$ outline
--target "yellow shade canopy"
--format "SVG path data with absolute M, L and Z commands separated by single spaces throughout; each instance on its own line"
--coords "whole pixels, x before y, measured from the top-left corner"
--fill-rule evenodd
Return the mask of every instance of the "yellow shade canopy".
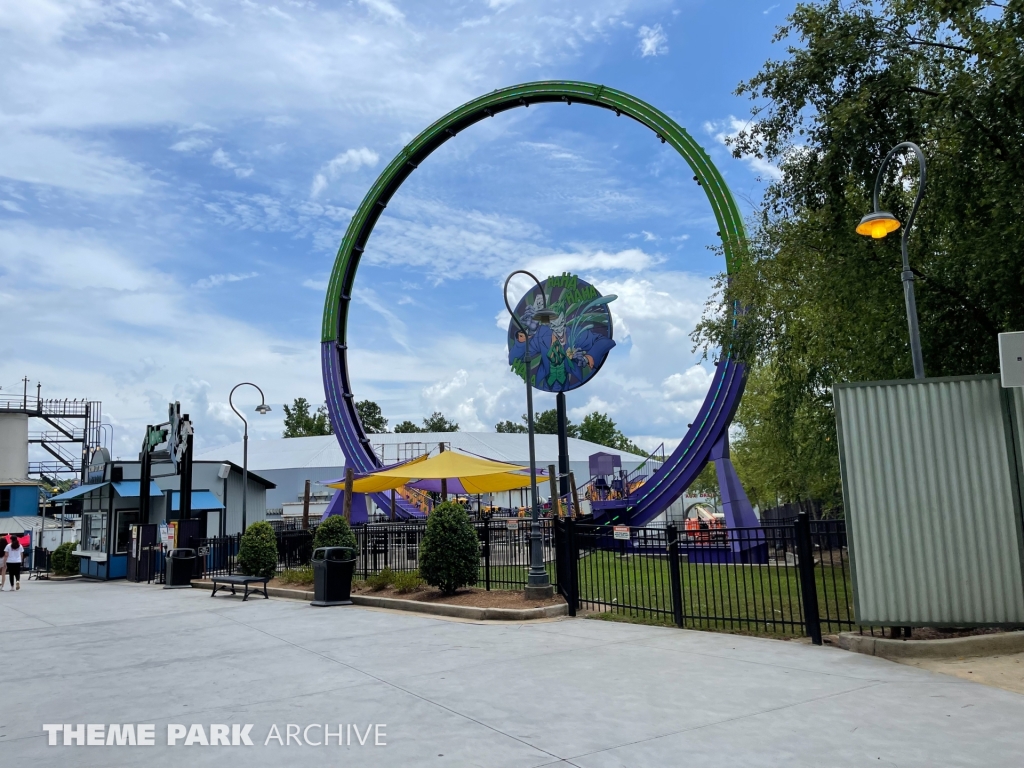
M 856 229 L 857 233 L 865 236 L 869 236 L 875 239 L 879 239 L 883 238 L 888 234 L 899 229 L 901 224 L 892 213 L 881 211 L 877 211 L 863 217 Z
M 446 451 L 429 458 L 421 458 L 392 468 L 370 473 L 353 481 L 353 493 L 376 493 L 400 487 L 412 481 L 428 479 L 458 479 L 467 493 L 490 493 L 530 486 L 530 477 L 519 473 L 523 468 L 518 465 L 504 463 L 451 451 Z M 344 482 L 328 483 L 329 487 L 344 488 Z

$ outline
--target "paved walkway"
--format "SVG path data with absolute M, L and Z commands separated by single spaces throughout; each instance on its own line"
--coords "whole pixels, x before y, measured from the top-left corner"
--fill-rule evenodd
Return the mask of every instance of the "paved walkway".
M 317 609 L 292 601 L 211 597 L 197 590 L 166 590 L 121 582 L 103 583 L 26 583 L 20 593 L 0 593 L 0 662 L 3 666 L 0 749 L 4 765 L 119 766 L 218 766 L 345 765 L 374 766 L 674 766 L 1020 766 L 1024 757 L 1024 695 L 844 651 L 776 641 L 581 619 L 523 625 L 471 624 L 358 608 Z M 74 724 L 155 723 L 156 747 L 49 747 L 42 726 L 52 722 Z M 304 727 L 310 724 L 385 724 L 387 746 L 335 746 L 263 745 L 273 723 L 285 737 L 288 723 Z M 251 724 L 252 747 L 166 746 L 169 725 Z M 309 740 L 317 741 L 323 730 L 314 726 Z

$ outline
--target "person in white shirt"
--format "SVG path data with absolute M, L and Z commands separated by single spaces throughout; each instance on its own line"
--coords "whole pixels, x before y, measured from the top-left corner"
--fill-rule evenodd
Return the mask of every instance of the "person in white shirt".
M 17 534 L 11 534 L 8 538 L 9 542 L 4 549 L 3 561 L 7 571 L 11 586 L 12 591 L 20 590 L 20 574 L 24 553 L 24 549 L 19 540 Z

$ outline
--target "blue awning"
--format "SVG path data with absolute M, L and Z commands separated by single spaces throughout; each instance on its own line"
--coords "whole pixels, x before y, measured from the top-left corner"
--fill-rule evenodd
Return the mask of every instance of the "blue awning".
M 191 509 L 195 511 L 217 510 L 225 508 L 214 494 L 207 490 L 193 490 L 191 493 Z M 180 492 L 172 492 L 171 507 L 172 511 L 180 511 Z
M 50 497 L 49 501 L 67 501 L 81 496 L 98 489 L 102 488 L 109 483 L 92 484 L 82 485 L 60 494 Z
M 122 481 L 112 483 L 115 491 L 121 497 L 140 497 L 140 481 Z M 149 496 L 159 496 L 163 494 L 158 486 L 151 479 L 149 489 Z

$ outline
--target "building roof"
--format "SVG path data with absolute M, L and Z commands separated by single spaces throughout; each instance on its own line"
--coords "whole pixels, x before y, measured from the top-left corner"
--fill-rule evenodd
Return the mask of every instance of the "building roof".
M 440 433 L 385 433 L 367 435 L 372 445 L 395 446 L 410 443 L 422 443 L 426 448 L 435 449 L 440 442 L 448 443 L 453 449 L 499 461 L 522 465 L 529 464 L 528 436 L 522 433 L 460 432 Z M 345 465 L 345 459 L 335 435 L 324 436 L 249 440 L 248 463 L 250 471 L 263 471 L 289 468 L 312 467 L 341 467 Z M 647 458 L 575 438 L 569 438 L 569 454 L 573 461 L 584 461 L 593 453 L 602 452 L 620 456 L 624 463 L 638 463 Z M 543 465 L 557 462 L 557 435 L 535 435 L 537 463 Z M 240 442 L 203 452 L 195 460 L 227 460 L 237 463 L 242 461 L 243 444 Z M 385 462 L 392 463 L 396 457 L 386 447 Z
M 27 530 L 37 530 L 41 528 L 43 518 L 39 516 L 10 516 L 6 517 L 0 517 L 0 534 L 17 533 L 21 533 Z

